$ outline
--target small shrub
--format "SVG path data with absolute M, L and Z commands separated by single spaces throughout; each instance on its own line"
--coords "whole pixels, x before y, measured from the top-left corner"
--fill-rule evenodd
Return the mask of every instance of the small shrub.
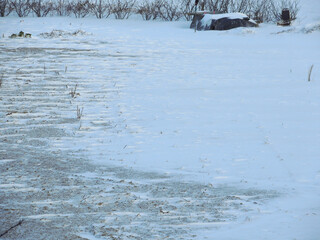
M 297 17 L 298 13 L 300 9 L 300 5 L 298 0 L 280 0 L 282 1 L 278 2 L 271 1 L 271 7 L 274 21 L 278 21 L 281 20 L 282 9 L 286 8 L 289 9 L 290 13 L 290 18 L 291 20 L 295 20 Z
M 116 19 L 128 19 L 130 15 L 131 15 L 135 12 L 134 10 L 136 2 L 135 0 L 112 0 L 111 2 L 111 6 L 112 12 L 114 15 Z
M 142 2 L 137 6 L 136 13 L 141 15 L 143 20 L 154 20 L 160 17 L 160 10 L 162 5 L 162 1 L 158 0 L 152 1 L 145 0 Z
M 273 17 L 271 9 L 272 9 L 272 0 L 258 0 L 251 4 L 251 5 L 247 13 L 248 16 L 252 19 L 259 23 L 273 21 Z
M 9 15 L 13 10 L 13 6 L 12 5 L 9 1 L 10 0 L 0 0 L 0 17 L 4 17 Z
M 54 7 L 54 10 L 57 14 L 59 16 L 70 16 L 72 12 L 71 9 L 70 5 L 68 1 L 69 0 L 57 0 L 54 4 L 53 9 Z
M 69 3 L 67 7 L 67 9 L 70 9 L 73 13 L 76 18 L 82 18 L 88 15 L 90 12 L 92 6 L 90 2 L 87 0 L 77 0 L 77 1 Z
M 52 2 L 51 1 L 35 0 L 31 0 L 30 5 L 31 10 L 32 10 L 37 17 L 44 17 L 48 15 L 48 13 L 54 10 L 54 6 Z
M 192 20 L 193 17 L 194 16 L 190 15 L 190 13 L 195 11 L 195 9 L 194 0 L 182 0 L 180 6 L 181 12 L 184 18 L 188 21 Z
M 212 12 L 219 13 L 226 13 L 230 11 L 231 9 L 231 12 L 239 12 L 238 8 L 239 9 L 246 4 L 247 0 L 241 0 L 241 2 L 237 1 L 238 0 L 233 1 L 227 0 L 208 0 L 204 5 L 203 10 L 208 10 Z M 240 6 L 239 4 L 240 2 Z
M 180 19 L 183 15 L 180 9 L 180 4 L 177 2 L 173 0 L 163 0 L 162 5 L 160 12 L 160 18 L 166 21 L 176 21 Z
M 30 1 L 28 0 L 12 0 L 11 3 L 12 7 L 16 13 L 17 13 L 18 17 L 27 17 L 31 10 L 30 5 Z
M 94 4 L 93 2 L 91 6 L 92 7 L 92 11 L 95 15 L 97 18 L 102 19 L 100 18 L 105 18 L 109 17 L 112 13 L 112 7 L 109 1 L 103 0 L 96 0 Z

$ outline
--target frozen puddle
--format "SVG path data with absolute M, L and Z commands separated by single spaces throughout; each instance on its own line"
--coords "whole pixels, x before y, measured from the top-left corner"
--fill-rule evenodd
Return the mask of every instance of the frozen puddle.
M 240 189 L 234 186 L 204 184 L 194 181 L 179 180 L 179 176 L 143 171 L 134 170 L 124 165 L 119 167 L 115 162 L 119 161 L 115 148 L 102 155 L 99 147 L 112 146 L 113 142 L 107 137 L 130 131 L 134 132 L 143 131 L 137 126 L 128 126 L 119 100 L 129 71 L 152 53 L 123 53 L 120 46 L 107 49 L 102 43 L 98 47 L 88 44 L 82 49 L 79 43 L 70 40 L 67 47 L 63 46 L 63 41 L 49 42 L 54 46 L 44 47 L 49 43 L 41 38 L 30 40 L 26 43 L 6 39 L 6 44 L 0 46 L 0 65 L 4 75 L 1 88 L 0 105 L 1 133 L 0 138 L 1 206 L 0 234 L 22 219 L 23 223 L 6 234 L 6 239 L 183 239 L 195 239 L 194 230 L 218 228 L 235 221 L 245 221 L 249 214 L 256 214 L 265 202 L 278 196 L 277 192 L 254 189 Z M 86 152 L 95 153 L 97 157 L 107 155 L 114 159 L 110 164 L 94 165 L 87 160 Z M 117 148 L 125 154 L 134 154 L 134 146 L 121 145 Z

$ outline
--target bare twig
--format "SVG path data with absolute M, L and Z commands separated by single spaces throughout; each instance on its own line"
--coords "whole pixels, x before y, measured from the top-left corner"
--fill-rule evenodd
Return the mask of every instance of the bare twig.
M 83 114 L 83 107 L 80 109 L 77 105 L 77 119 L 80 120 Z
M 12 226 L 8 229 L 7 230 L 0 234 L 0 237 L 2 237 L 8 233 L 9 231 L 18 226 L 22 224 L 23 220 L 20 220 L 18 223 L 13 226 Z
M 308 76 L 308 80 L 310 83 L 311 79 L 311 75 L 313 68 L 314 64 L 313 66 L 312 64 L 309 70 Z
M 4 74 L 3 72 L 0 77 L 0 88 L 1 88 L 3 80 Z
M 77 88 L 78 85 L 76 84 L 74 89 L 71 89 L 70 94 L 72 98 L 75 98 L 80 95 L 80 94 L 76 92 Z

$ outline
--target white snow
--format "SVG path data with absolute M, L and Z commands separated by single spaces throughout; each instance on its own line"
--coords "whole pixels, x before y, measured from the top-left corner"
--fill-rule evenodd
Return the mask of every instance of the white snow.
M 246 14 L 240 13 L 225 13 L 223 14 L 205 14 L 202 20 L 200 21 L 206 26 L 210 26 L 212 21 L 212 20 L 216 20 L 224 18 L 233 19 L 249 19 L 249 21 L 255 24 L 257 23 L 254 20 L 250 19 L 249 18 Z
M 66 129 L 77 137 L 76 143 L 67 137 L 52 143 L 55 148 L 73 151 L 82 150 L 88 159 L 97 164 L 112 164 L 145 171 L 165 173 L 178 179 L 187 179 L 217 185 L 224 184 L 246 188 L 276 190 L 280 196 L 256 208 L 259 214 L 253 214 L 228 224 L 193 226 L 198 239 L 296 239 L 317 240 L 320 234 L 320 28 L 306 34 L 303 29 L 312 29 L 320 24 L 320 5 L 318 0 L 301 1 L 302 8 L 299 19 L 288 28 L 262 23 L 259 28 L 249 31 L 243 28 L 219 32 L 209 31 L 196 33 L 189 28 L 189 22 L 146 22 L 135 20 L 109 20 L 62 18 L 18 18 L 12 17 L 0 18 L 0 46 L 12 49 L 27 47 L 44 47 L 61 48 L 88 50 L 109 56 L 102 61 L 88 62 L 85 57 L 78 59 L 81 69 L 67 69 L 78 73 L 79 78 L 87 80 L 87 84 L 78 86 L 79 95 L 74 101 L 84 109 L 80 129 Z M 32 33 L 32 39 L 9 39 L 10 34 L 21 31 Z M 54 30 L 64 31 L 58 37 L 44 38 L 39 34 L 50 33 Z M 104 96 L 110 94 L 115 97 L 111 102 L 104 101 Z M 308 71 L 313 64 L 312 80 L 308 83 Z M 72 36 L 79 29 L 83 34 Z M 0 70 L 5 72 L 4 66 L 0 65 Z

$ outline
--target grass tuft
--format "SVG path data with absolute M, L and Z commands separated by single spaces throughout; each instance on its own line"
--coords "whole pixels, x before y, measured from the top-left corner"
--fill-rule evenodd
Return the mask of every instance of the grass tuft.
M 314 65 L 311 65 L 310 70 L 309 68 L 308 78 L 309 83 L 311 80 L 311 76 Z

